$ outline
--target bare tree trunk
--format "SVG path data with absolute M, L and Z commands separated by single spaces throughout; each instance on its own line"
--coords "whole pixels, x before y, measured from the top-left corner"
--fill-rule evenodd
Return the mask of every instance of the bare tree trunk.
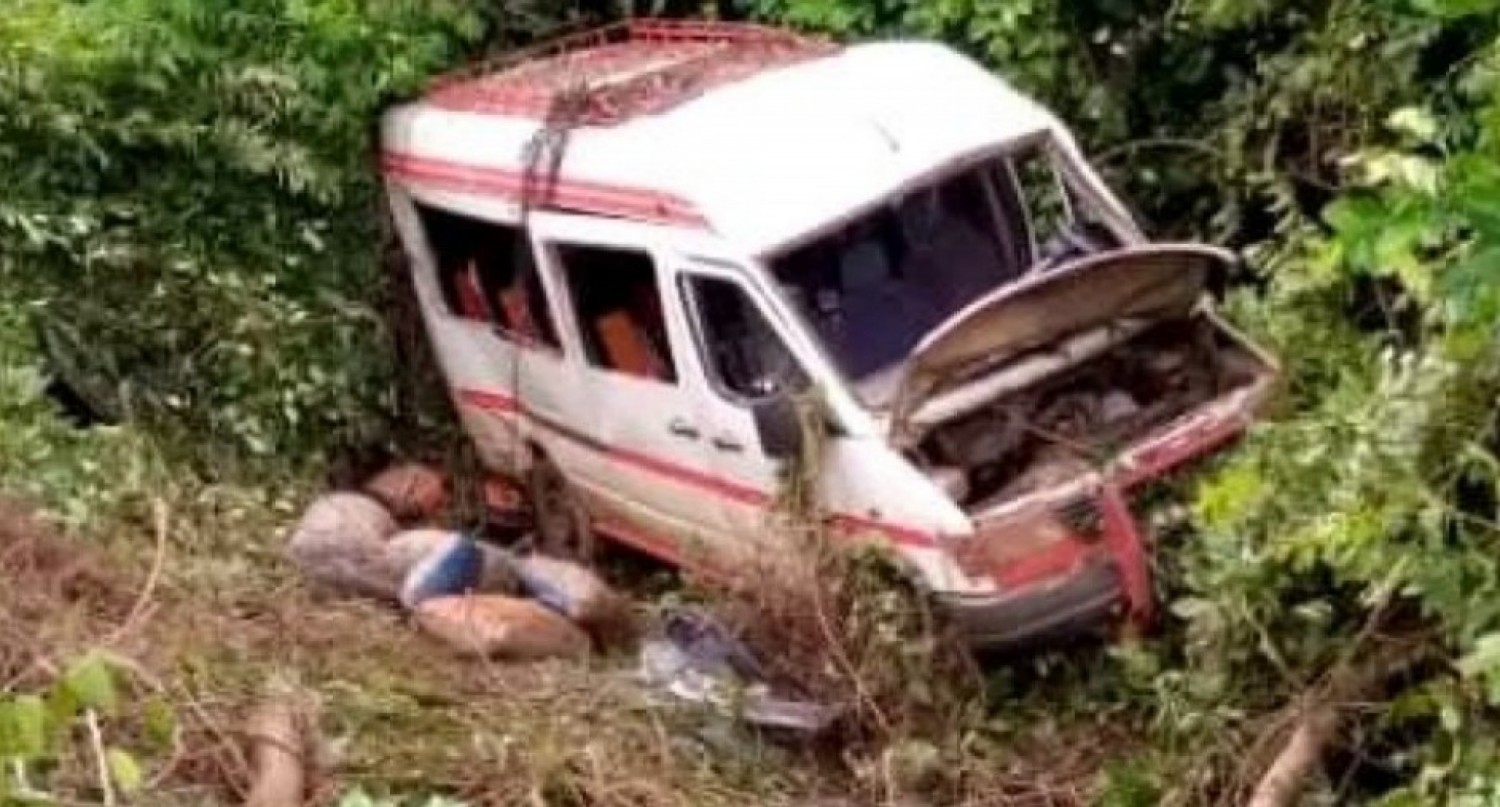
M 279 697 L 266 701 L 255 711 L 247 722 L 246 733 L 250 740 L 253 777 L 251 788 L 243 807 L 301 807 L 306 789 L 310 743 L 311 717 L 306 708 L 291 697 Z
M 1325 749 L 1339 731 L 1341 717 L 1339 711 L 1341 705 L 1375 696 L 1390 679 L 1412 668 L 1431 656 L 1432 646 L 1419 642 L 1414 644 L 1394 645 L 1374 654 L 1357 667 L 1347 661 L 1339 665 L 1327 676 L 1325 684 L 1303 696 L 1301 712 L 1286 742 L 1259 780 L 1245 807 L 1287 807 L 1295 802 L 1307 779 L 1320 764 Z
M 1286 807 L 1294 802 L 1308 776 L 1321 761 L 1323 750 L 1337 730 L 1339 721 L 1335 708 L 1325 702 L 1306 704 L 1304 713 L 1286 744 L 1262 776 L 1245 807 Z

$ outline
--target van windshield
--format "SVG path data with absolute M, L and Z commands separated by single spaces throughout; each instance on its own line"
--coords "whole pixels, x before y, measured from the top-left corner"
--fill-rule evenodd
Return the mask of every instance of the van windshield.
M 1050 145 L 1043 139 L 889 199 L 839 228 L 772 258 L 769 263 L 777 282 L 816 330 L 829 354 L 869 406 L 883 407 L 899 378 L 900 365 L 922 337 L 982 295 L 1016 279 L 1060 252 L 1059 242 L 1075 243 L 1075 201 L 1060 179 Z

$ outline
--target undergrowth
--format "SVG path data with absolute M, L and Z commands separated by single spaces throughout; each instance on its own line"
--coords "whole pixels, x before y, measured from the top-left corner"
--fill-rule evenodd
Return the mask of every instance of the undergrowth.
M 802 804 L 836 789 L 872 802 L 1217 804 L 1243 797 L 1309 706 L 1331 697 L 1342 726 L 1308 785 L 1313 802 L 1490 804 L 1500 791 L 1495 749 L 1500 672 L 1496 505 L 1500 207 L 1497 6 L 1488 0 L 1320 0 L 943 3 L 794 0 L 716 4 L 846 36 L 917 33 L 957 43 L 1063 110 L 1159 231 L 1225 240 L 1252 259 L 1227 307 L 1286 363 L 1280 406 L 1233 456 L 1176 486 L 1193 518 L 1157 549 L 1164 625 L 1145 640 L 1042 654 L 974 671 L 950 664 L 936 625 L 883 561 L 813 537 L 803 593 L 745 602 L 785 683 L 851 708 L 843 750 L 787 748 L 641 699 L 623 681 L 630 659 L 604 658 L 587 668 L 454 665 L 384 610 L 308 599 L 279 559 L 280 533 L 345 448 L 395 443 L 387 429 L 405 422 L 384 320 L 368 124 L 379 107 L 488 37 L 498 44 L 554 15 L 526 4 L 412 3 L 20 0 L 0 21 L 0 287 L 0 489 L 47 514 L 0 548 L 9 575 L 1 611 L 0 794 L 42 789 L 69 801 L 124 801 L 144 781 L 150 805 L 236 801 L 248 777 L 236 727 L 271 678 L 293 677 L 328 702 L 318 800 L 420 803 L 432 790 L 467 804 Z M 1431 650 L 1432 658 L 1391 672 L 1365 697 L 1339 697 L 1331 683 L 1406 641 Z M 44 392 L 62 374 L 112 425 L 73 429 Z

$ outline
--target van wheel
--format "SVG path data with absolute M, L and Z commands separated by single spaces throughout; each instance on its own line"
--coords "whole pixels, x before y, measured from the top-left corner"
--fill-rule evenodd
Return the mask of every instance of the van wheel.
M 533 467 L 529 477 L 529 488 L 538 549 L 549 555 L 585 562 L 592 561 L 595 550 L 594 535 L 584 508 L 577 500 L 566 480 L 552 464 L 540 458 Z

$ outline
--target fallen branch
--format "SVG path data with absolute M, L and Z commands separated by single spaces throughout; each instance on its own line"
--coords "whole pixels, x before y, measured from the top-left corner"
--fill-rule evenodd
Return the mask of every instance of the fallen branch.
M 1288 741 L 1261 778 L 1245 807 L 1286 807 L 1294 802 L 1308 776 L 1321 760 L 1323 750 L 1338 729 L 1339 721 L 1337 710 L 1332 704 L 1322 701 L 1307 704 Z
M 155 545 L 152 565 L 147 578 L 126 618 L 102 643 L 111 647 L 133 631 L 146 617 L 165 564 L 169 531 L 169 517 L 165 503 L 158 499 L 153 502 Z
M 1390 678 L 1414 667 L 1430 655 L 1432 648 L 1425 644 L 1406 644 L 1378 653 L 1356 667 L 1347 658 L 1324 679 L 1324 685 L 1301 697 L 1300 713 L 1286 742 L 1259 780 L 1245 807 L 1287 807 L 1294 803 L 1309 776 L 1321 762 L 1325 749 L 1338 732 L 1341 721 L 1341 708 L 1347 703 L 1371 699 Z
M 96 763 L 99 787 L 101 792 L 102 802 L 105 807 L 114 807 L 116 801 L 109 762 L 104 744 L 97 713 L 93 709 L 89 709 L 86 713 L 86 720 L 92 748 Z
M 304 802 L 313 718 L 307 701 L 291 694 L 270 698 L 260 705 L 248 720 L 245 732 L 250 742 L 253 776 L 250 790 L 243 807 L 300 807 Z

